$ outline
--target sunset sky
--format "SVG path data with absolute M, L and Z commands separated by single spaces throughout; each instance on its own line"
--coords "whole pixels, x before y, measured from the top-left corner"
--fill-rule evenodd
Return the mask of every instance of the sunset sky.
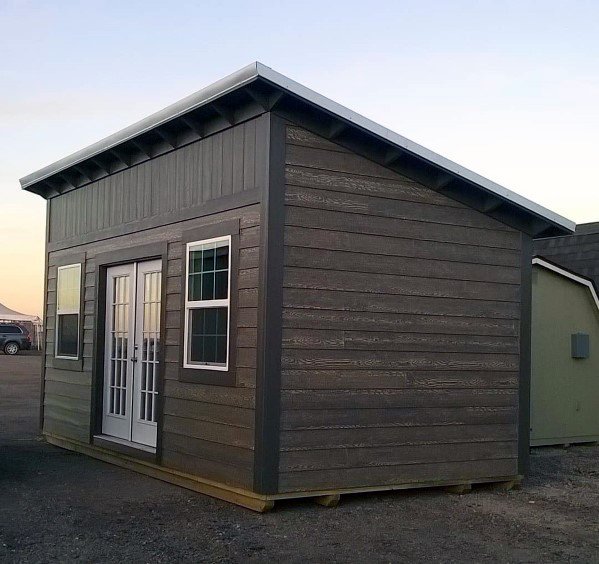
M 18 179 L 133 122 L 255 60 L 259 61 L 409 138 L 577 222 L 599 221 L 599 176 L 595 170 L 599 148 L 599 2 L 472 1 L 306 2 L 118 2 L 0 1 L 0 303 L 28 314 L 42 313 L 45 201 L 20 190 Z

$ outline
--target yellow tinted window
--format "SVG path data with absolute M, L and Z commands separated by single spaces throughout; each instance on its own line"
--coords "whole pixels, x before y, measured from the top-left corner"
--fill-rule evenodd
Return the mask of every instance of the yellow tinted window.
M 80 304 L 80 265 L 73 265 L 58 269 L 57 292 L 57 306 L 58 312 L 78 312 Z

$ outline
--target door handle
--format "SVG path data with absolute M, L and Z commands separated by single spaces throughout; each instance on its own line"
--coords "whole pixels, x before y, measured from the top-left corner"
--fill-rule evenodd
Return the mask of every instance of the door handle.
M 137 356 L 132 356 L 130 360 L 135 363 L 136 361 L 137 363 Z M 138 349 L 138 345 L 136 343 L 134 346 L 134 352 L 136 353 Z

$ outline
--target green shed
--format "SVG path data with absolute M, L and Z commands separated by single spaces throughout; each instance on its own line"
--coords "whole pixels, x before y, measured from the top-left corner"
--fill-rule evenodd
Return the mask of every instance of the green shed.
M 594 284 L 590 279 L 566 269 L 539 256 L 533 259 L 532 294 L 532 363 L 531 386 L 531 446 L 590 442 L 599 440 L 599 301 Z

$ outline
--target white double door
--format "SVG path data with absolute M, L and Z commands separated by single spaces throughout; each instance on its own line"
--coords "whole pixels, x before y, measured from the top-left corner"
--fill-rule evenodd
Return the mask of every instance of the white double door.
M 156 423 L 158 388 L 158 375 L 160 340 L 161 266 L 160 259 L 111 267 L 107 269 L 103 414 L 102 433 L 129 442 L 152 447 L 156 446 L 157 427 Z

